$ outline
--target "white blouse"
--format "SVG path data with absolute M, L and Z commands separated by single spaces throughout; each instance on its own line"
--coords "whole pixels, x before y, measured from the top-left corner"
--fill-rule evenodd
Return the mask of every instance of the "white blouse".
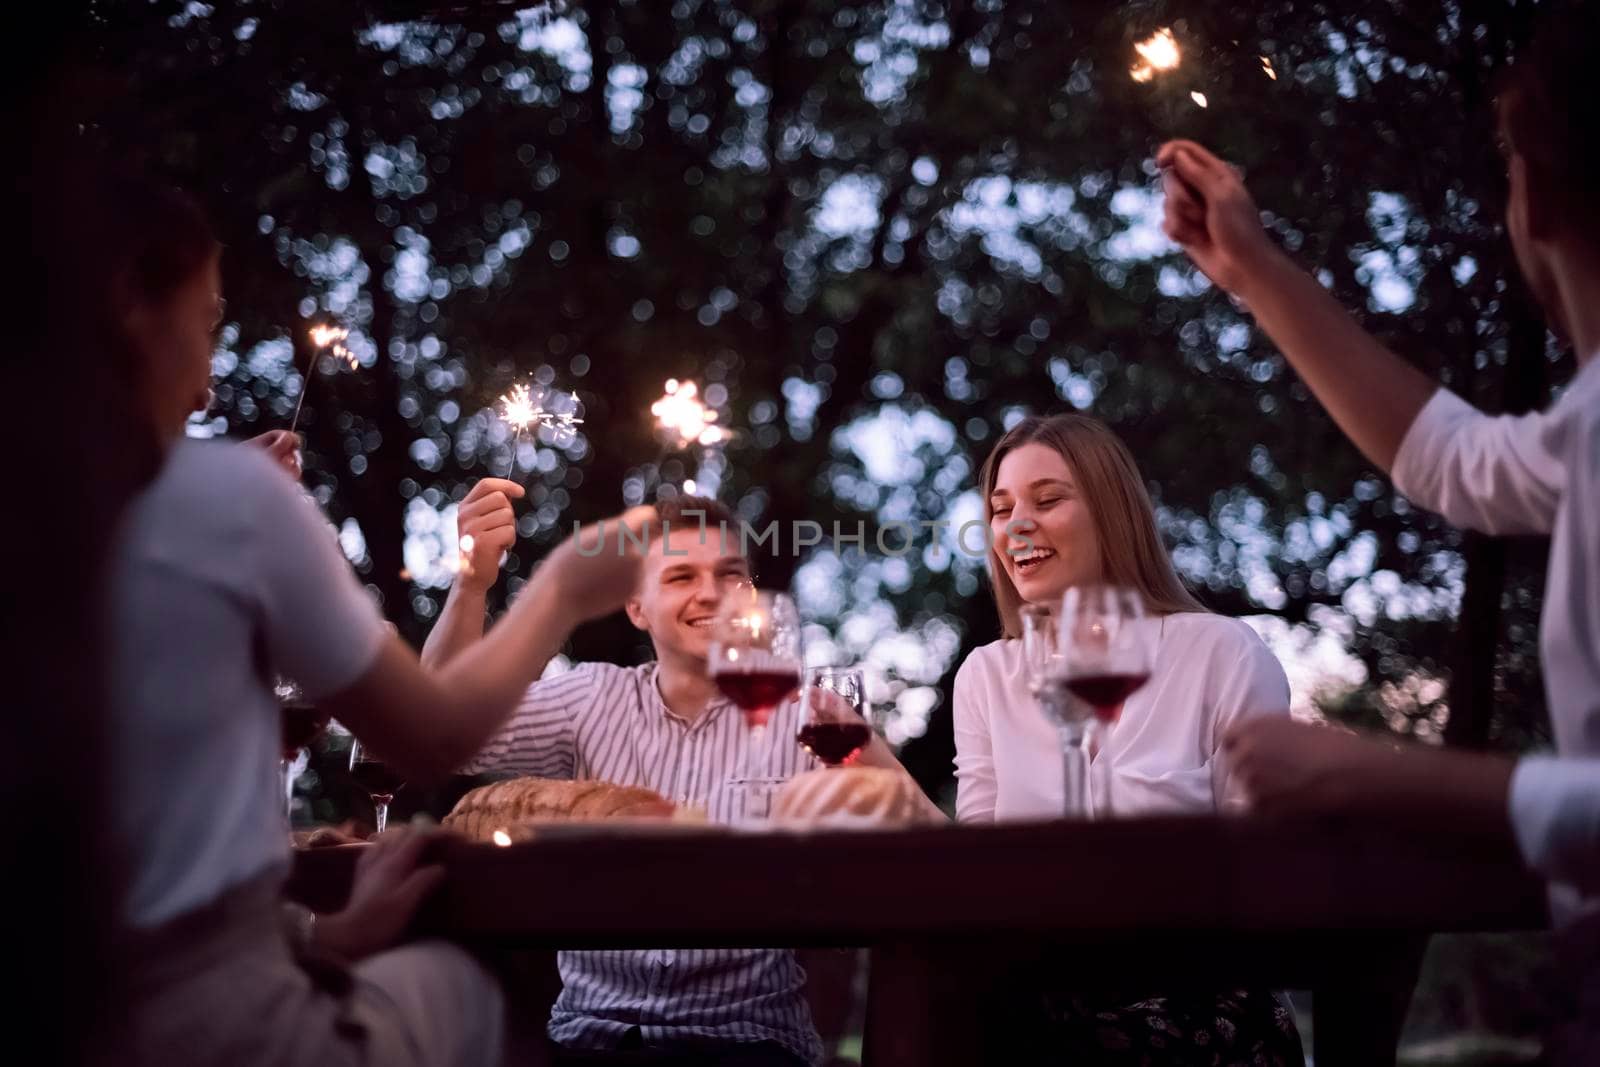
M 1237 619 L 1196 611 L 1150 621 L 1160 630 L 1151 680 L 1126 701 L 1118 721 L 1090 764 L 1093 795 L 1109 797 L 1115 814 L 1210 813 L 1241 803 L 1220 749 L 1229 728 L 1249 715 L 1289 715 L 1288 683 L 1282 667 L 1253 630 Z M 1061 817 L 1064 801 L 1063 759 L 1057 730 L 1028 691 L 1022 667 L 1022 641 L 1006 638 L 975 650 L 963 663 L 955 679 L 954 700 L 958 821 L 1002 821 Z

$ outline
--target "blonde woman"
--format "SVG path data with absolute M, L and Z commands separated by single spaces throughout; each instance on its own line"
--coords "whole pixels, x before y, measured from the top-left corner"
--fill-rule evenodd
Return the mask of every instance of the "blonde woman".
M 956 676 L 954 709 L 959 821 L 984 822 L 1060 817 L 1065 783 L 1057 732 L 1029 693 L 1023 667 L 1019 611 L 1023 604 L 1054 604 L 1069 587 L 1097 581 L 1129 587 L 1141 593 L 1158 634 L 1151 679 L 1129 698 L 1090 764 L 1094 795 L 1108 795 L 1117 814 L 1213 813 L 1240 799 L 1221 749 L 1231 726 L 1249 716 L 1288 714 L 1288 682 L 1278 661 L 1245 623 L 1208 612 L 1182 585 L 1161 542 L 1149 498 L 1130 451 L 1107 427 L 1089 417 L 1067 414 L 1024 419 L 1003 436 L 985 462 L 979 478 L 991 534 L 988 563 L 1003 637 L 970 653 Z M 1286 1010 L 1267 993 L 1151 999 L 1134 1006 L 1098 1004 L 1046 993 L 1055 1049 L 1089 1055 L 1096 1063 L 1185 1062 L 1204 1044 L 1208 1063 L 1276 1064 L 1301 1062 L 1299 1043 Z

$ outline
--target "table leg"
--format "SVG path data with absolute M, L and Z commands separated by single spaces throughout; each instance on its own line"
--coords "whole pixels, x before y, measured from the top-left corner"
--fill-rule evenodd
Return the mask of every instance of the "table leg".
M 1398 1044 L 1427 943 L 1426 936 L 1376 939 L 1345 947 L 1337 964 L 1331 967 L 1324 981 L 1313 988 L 1313 1051 L 1317 1067 L 1341 1067 L 1347 1065 L 1390 1067 L 1395 1063 Z
M 985 1062 L 982 1030 L 959 954 L 921 943 L 893 943 L 873 948 L 870 959 L 869 986 L 863 1049 L 863 1067 L 968 1067 Z

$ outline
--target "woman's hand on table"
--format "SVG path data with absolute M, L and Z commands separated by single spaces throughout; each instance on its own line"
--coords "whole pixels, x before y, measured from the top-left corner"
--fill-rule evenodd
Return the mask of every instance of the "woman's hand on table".
M 420 864 L 421 855 L 432 835 L 401 827 L 374 838 L 357 862 L 349 900 L 342 911 L 317 919 L 314 937 L 317 946 L 354 961 L 391 947 L 401 939 L 423 901 L 437 888 L 445 876 L 442 866 Z

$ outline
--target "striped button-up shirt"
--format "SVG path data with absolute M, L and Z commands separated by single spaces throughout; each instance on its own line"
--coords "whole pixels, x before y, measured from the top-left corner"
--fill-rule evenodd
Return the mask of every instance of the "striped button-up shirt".
M 793 740 L 799 724 L 798 704 L 791 700 L 774 711 L 762 743 L 755 747 L 739 709 L 718 698 L 692 723 L 672 714 L 661 697 L 655 663 L 634 667 L 589 663 L 532 684 L 512 719 L 482 750 L 471 769 L 561 778 L 593 779 L 649 788 L 678 803 L 703 807 L 713 822 L 731 823 L 764 812 L 770 799 L 762 788 L 740 783 L 744 778 L 787 778 L 816 764 Z M 823 1053 L 802 992 L 806 976 L 790 950 L 677 949 L 563 952 L 558 956 L 563 988 L 550 1016 L 549 1035 L 562 1046 L 607 1050 L 635 1027 L 647 1043 L 684 1041 L 777 1042 L 812 1064 Z

